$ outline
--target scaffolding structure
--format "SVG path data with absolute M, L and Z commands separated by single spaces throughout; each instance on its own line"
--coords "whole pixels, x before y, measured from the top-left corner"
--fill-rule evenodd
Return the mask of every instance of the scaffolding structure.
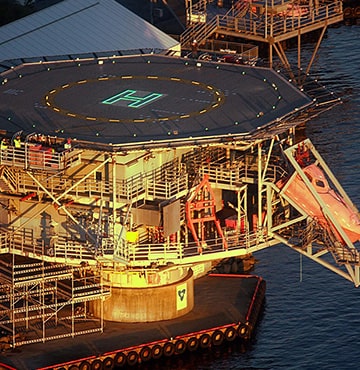
M 13 254 L 0 260 L 0 325 L 2 333 L 0 344 L 3 349 L 14 348 L 22 345 L 76 336 L 89 333 L 102 332 L 104 327 L 103 319 L 93 317 L 88 303 L 95 300 L 103 301 L 110 293 L 109 289 L 104 287 L 100 271 L 96 275 L 96 270 L 91 269 L 84 263 L 78 267 L 72 267 L 68 265 L 49 263 L 17 256 Z

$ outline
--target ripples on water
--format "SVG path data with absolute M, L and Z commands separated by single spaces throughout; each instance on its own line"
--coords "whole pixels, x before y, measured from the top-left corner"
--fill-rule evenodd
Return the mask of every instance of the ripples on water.
M 234 355 L 229 364 L 229 369 L 241 369 L 245 368 L 268 369 L 354 369 L 359 367 L 360 353 L 359 343 L 360 333 L 360 288 L 355 288 L 351 283 L 308 259 L 300 256 L 286 247 L 280 246 L 257 253 L 255 257 L 259 260 L 255 272 L 267 281 L 267 292 L 264 316 L 258 328 L 255 342 L 246 356 Z M 329 29 L 326 37 L 323 41 L 311 73 L 319 79 L 323 84 L 342 98 L 344 103 L 309 123 L 307 127 L 307 134 L 356 205 L 360 206 L 360 71 L 359 63 L 360 49 L 360 26 L 342 27 Z M 217 369 L 215 362 L 212 369 Z
M 258 326 L 255 340 L 246 351 L 238 342 L 217 350 L 197 353 L 151 364 L 145 369 L 161 369 L 188 370 L 197 369 L 218 370 L 241 369 L 247 370 L 294 369 L 332 369 L 343 370 L 359 368 L 360 354 L 360 288 L 356 288 L 346 280 L 284 246 L 278 246 L 259 252 L 255 256 L 258 260 L 255 273 L 267 280 L 267 292 L 264 313 Z M 360 50 L 360 26 L 342 26 L 329 29 L 326 37 L 323 41 L 312 69 L 312 75 L 318 77 L 322 83 L 341 97 L 344 103 L 308 124 L 307 135 L 313 142 L 351 198 L 359 209 L 360 203 L 360 70 L 359 64 Z

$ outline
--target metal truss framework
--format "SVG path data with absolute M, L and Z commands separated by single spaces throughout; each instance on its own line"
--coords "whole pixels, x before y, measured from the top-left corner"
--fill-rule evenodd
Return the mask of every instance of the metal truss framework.
M 100 271 L 96 272 L 85 264 L 75 268 L 68 265 L 46 263 L 27 259 L 13 255 L 6 255 L 6 258 L 0 259 L 0 324 L 3 334 L 2 340 L 3 346 L 14 348 L 26 344 L 41 342 L 96 332 L 102 332 L 104 325 L 102 317 L 97 318 L 93 317 L 90 310 L 89 303 L 98 300 L 103 301 L 110 293 L 108 289 L 104 288 Z
M 201 148 L 194 148 L 180 158 L 162 165 L 159 169 L 120 181 L 117 177 L 116 159 L 112 155 L 103 156 L 79 179 L 73 178 L 68 183 L 65 171 L 59 176 L 46 176 L 40 171 L 15 171 L 14 163 L 22 166 L 23 162 L 14 160 L 11 167 L 3 166 L 2 175 L 3 182 L 13 179 L 10 187 L 2 186 L 9 199 L 9 203 L 2 205 L 12 213 L 12 201 L 16 193 L 31 204 L 40 206 L 41 211 L 53 205 L 84 233 L 89 236 L 86 240 L 71 240 L 59 235 L 53 241 L 50 252 L 33 232 L 25 227 L 31 218 L 23 218 L 16 228 L 11 225 L 0 236 L 0 252 L 29 257 L 52 263 L 59 263 L 78 267 L 83 260 L 93 266 L 99 263 L 110 268 L 117 264 L 124 268 L 147 267 L 169 263 L 180 265 L 245 255 L 279 243 L 285 244 L 351 281 L 359 286 L 359 255 L 356 248 L 339 224 L 337 219 L 312 186 L 295 157 L 300 145 L 311 154 L 311 161 L 323 171 L 329 179 L 334 189 L 357 214 L 355 207 L 326 164 L 309 140 L 293 145 L 293 129 L 289 133 L 251 142 L 233 142 Z M 161 237 L 161 227 L 157 236 L 148 228 L 140 232 L 133 225 L 133 211 L 142 209 L 147 201 L 159 200 L 167 202 L 177 200 L 182 204 L 180 214 L 180 228 L 175 239 Z M 314 219 L 278 186 L 278 181 L 291 175 L 300 177 L 323 211 L 328 227 Z M 217 228 L 214 212 L 215 200 L 209 189 L 216 189 L 217 193 L 230 192 L 235 200 L 235 227 Z M 206 195 L 194 203 L 201 207 L 189 211 L 188 217 L 192 222 L 193 230 L 186 225 L 186 199 L 192 198 L 190 184 L 202 194 L 206 190 Z M 108 163 L 112 178 L 95 182 L 87 180 Z M 82 215 L 77 216 L 79 207 L 90 215 L 97 212 L 96 225 L 83 222 Z M 194 225 L 199 226 L 210 220 L 216 226 L 206 234 L 196 232 Z M 76 203 L 94 196 L 98 199 L 95 205 Z M 139 234 L 133 241 L 126 240 L 127 230 Z M 335 266 L 323 258 L 329 251 L 334 258 Z M 198 248 L 204 242 L 212 248 Z M 78 165 L 87 170 L 86 161 Z M 200 239 L 193 241 L 194 232 Z M 26 196 L 37 192 L 37 197 Z M 203 217 L 201 212 L 211 212 Z M 108 190 L 95 192 L 97 188 Z
M 280 201 L 287 204 L 289 208 L 296 209 L 297 213 L 296 217 L 291 218 L 287 216 L 287 221 L 277 225 L 268 224 L 270 234 L 281 242 L 325 267 L 343 277 L 353 282 L 357 288 L 360 284 L 360 263 L 359 252 L 339 222 L 338 218 L 330 207 L 319 194 L 305 173 L 303 168 L 296 159 L 299 148 L 307 153 L 307 158 L 323 171 L 331 184 L 333 189 L 345 201 L 346 205 L 350 207 L 355 214 L 359 214 L 357 209 L 323 159 L 308 138 L 302 142 L 287 148 L 284 152 L 287 158 L 295 170 L 288 182 L 289 184 L 295 176 L 299 176 L 320 207 L 326 221 L 325 223 L 320 224 L 316 218 L 312 218 L 309 214 L 292 199 L 286 195 L 286 186 L 280 190 L 275 184 L 267 184 L 267 195 L 268 207 L 272 207 Z M 324 259 L 324 256 L 329 253 L 332 255 L 335 265 Z M 339 267 L 345 267 L 345 271 Z M 290 214 L 291 210 L 286 211 Z

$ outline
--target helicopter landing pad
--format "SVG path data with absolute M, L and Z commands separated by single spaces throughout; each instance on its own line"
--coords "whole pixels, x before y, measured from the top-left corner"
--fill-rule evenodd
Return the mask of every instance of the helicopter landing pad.
M 193 60 L 155 55 L 143 55 L 104 60 L 100 63 L 96 60 L 25 64 L 10 72 L 0 88 L 0 129 L 15 132 L 22 130 L 26 133 L 34 132 L 52 136 L 73 138 L 94 143 L 125 145 L 145 145 L 156 142 L 174 145 L 178 142 L 221 138 L 230 135 L 247 135 L 312 103 L 309 98 L 273 70 L 264 68 Z

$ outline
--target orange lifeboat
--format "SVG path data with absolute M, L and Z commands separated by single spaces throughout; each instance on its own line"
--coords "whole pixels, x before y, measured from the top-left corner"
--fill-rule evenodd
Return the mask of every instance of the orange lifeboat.
M 344 199 L 340 196 L 330 187 L 323 171 L 314 163 L 303 168 L 305 174 L 321 198 L 349 238 L 353 243 L 360 240 L 360 219 L 358 214 L 346 203 Z M 329 228 L 329 224 L 324 214 L 320 205 L 299 175 L 297 175 L 286 185 L 284 193 L 291 199 L 304 211 L 312 217 L 317 219 L 324 227 Z M 279 181 L 278 185 L 281 189 L 285 186 L 286 182 Z M 342 239 L 338 234 L 338 239 Z

